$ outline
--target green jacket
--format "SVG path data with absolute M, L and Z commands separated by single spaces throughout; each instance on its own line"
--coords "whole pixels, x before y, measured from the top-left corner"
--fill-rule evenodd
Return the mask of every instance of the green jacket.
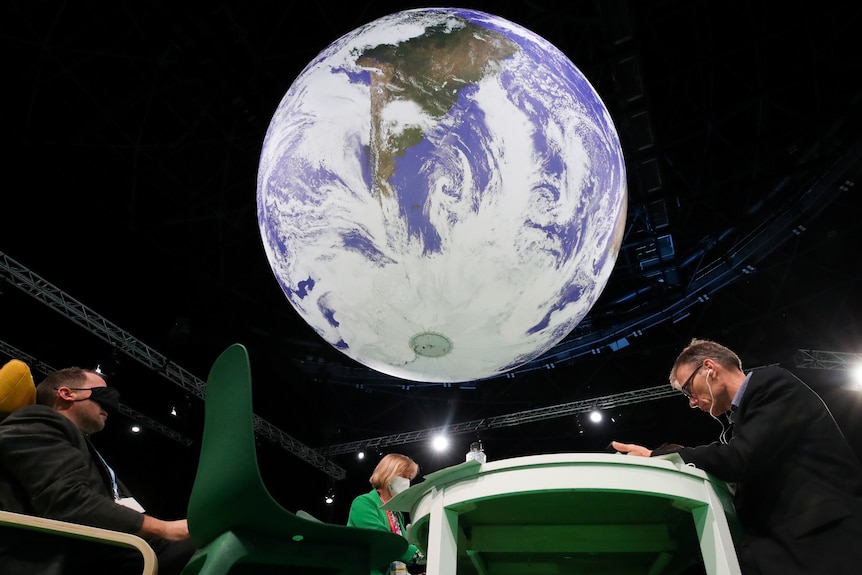
M 347 521 L 347 525 L 357 527 L 387 531 L 392 531 L 386 511 L 381 508 L 382 502 L 379 494 L 375 488 L 369 492 L 356 497 L 351 504 Z M 419 550 L 415 545 L 410 544 L 404 554 L 400 557 L 393 557 L 392 561 L 398 560 L 406 563 L 410 562 Z M 389 575 L 389 565 L 384 565 L 378 570 L 372 571 L 371 575 Z M 401 512 L 395 512 L 396 518 L 401 525 L 402 535 L 407 530 Z

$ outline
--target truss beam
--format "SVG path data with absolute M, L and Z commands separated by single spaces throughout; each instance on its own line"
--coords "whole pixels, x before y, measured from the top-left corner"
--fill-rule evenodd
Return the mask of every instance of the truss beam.
M 121 403 L 120 406 L 120 413 L 141 424 L 148 428 L 153 430 L 184 446 L 188 447 L 192 444 L 192 440 L 186 436 Z M 18 359 L 26 363 L 32 370 L 37 371 L 45 375 L 55 371 L 55 368 L 38 360 L 32 356 L 6 342 L 0 340 L 0 353 L 7 355 L 10 358 Z
M 204 400 L 206 383 L 154 349 L 148 346 L 34 273 L 0 251 L 0 273 L 10 284 L 63 315 L 81 327 L 154 371 L 193 395 Z M 256 415 L 254 415 L 255 432 L 338 480 L 346 476 L 345 470 Z
M 831 370 L 848 370 L 858 365 L 862 365 L 862 354 L 830 351 L 799 349 L 794 356 L 794 361 L 797 368 L 807 368 Z
M 679 396 L 679 392 L 667 385 L 661 385 L 649 388 L 624 392 L 595 398 L 580 400 L 564 404 L 555 405 L 456 424 L 333 445 L 323 451 L 329 455 L 334 455 L 355 452 L 362 450 L 418 442 L 443 434 L 452 435 L 475 432 L 480 430 L 507 427 L 553 418 L 562 417 L 588 412 L 597 409 L 610 409 L 615 407 L 670 397 Z

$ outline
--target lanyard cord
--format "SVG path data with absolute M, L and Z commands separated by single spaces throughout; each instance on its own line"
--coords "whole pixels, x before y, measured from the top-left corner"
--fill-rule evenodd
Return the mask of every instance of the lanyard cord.
M 111 480 L 111 489 L 113 497 L 115 501 L 119 501 L 120 497 L 118 488 L 118 484 L 116 479 L 116 475 L 113 469 L 109 466 L 104 458 L 92 444 L 88 439 L 88 443 L 93 452 L 95 453 L 101 462 L 108 472 Z
M 402 536 L 402 532 L 400 514 L 396 515 L 396 513 L 392 511 L 386 510 L 391 532 Z M 385 504 L 385 502 L 380 495 L 381 502 Z

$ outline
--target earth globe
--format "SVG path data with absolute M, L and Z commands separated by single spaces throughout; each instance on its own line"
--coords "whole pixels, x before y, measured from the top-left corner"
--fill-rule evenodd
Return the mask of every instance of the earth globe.
M 597 91 L 566 55 L 542 37 L 504 18 L 475 10 L 443 7 L 405 10 L 376 19 L 342 36 L 322 51 L 296 77 L 275 110 L 262 144 L 257 175 L 257 214 L 262 243 L 273 274 L 294 310 L 327 342 L 366 368 L 414 382 L 459 383 L 495 377 L 538 358 L 558 343 L 587 315 L 611 276 L 625 225 L 627 194 L 624 160 L 615 126 Z

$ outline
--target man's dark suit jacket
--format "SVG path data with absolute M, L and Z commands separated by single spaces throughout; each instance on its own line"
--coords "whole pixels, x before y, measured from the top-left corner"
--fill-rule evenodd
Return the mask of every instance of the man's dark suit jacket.
M 719 442 L 697 447 L 684 447 L 677 450 L 682 459 L 726 482 L 736 483 L 735 506 L 745 537 L 740 556 L 744 572 L 787 575 L 797 573 L 862 574 L 862 563 L 854 553 L 862 542 L 862 467 L 821 398 L 793 374 L 779 367 L 768 367 L 753 371 L 745 392 L 733 414 L 732 439 L 726 445 Z M 655 450 L 652 455 L 659 455 L 673 450 Z
M 108 471 L 92 450 L 83 433 L 68 419 L 47 406 L 33 405 L 18 410 L 0 423 L 0 508 L 8 511 L 19 512 L 131 533 L 137 533 L 143 524 L 143 514 L 117 504 L 114 500 Z M 22 551 L 27 534 L 19 530 L 5 529 L 0 542 L 0 565 L 3 556 Z M 42 552 L 47 563 L 56 562 L 51 556 L 60 557 L 63 550 L 46 545 Z M 121 496 L 129 496 L 123 484 L 119 482 Z

